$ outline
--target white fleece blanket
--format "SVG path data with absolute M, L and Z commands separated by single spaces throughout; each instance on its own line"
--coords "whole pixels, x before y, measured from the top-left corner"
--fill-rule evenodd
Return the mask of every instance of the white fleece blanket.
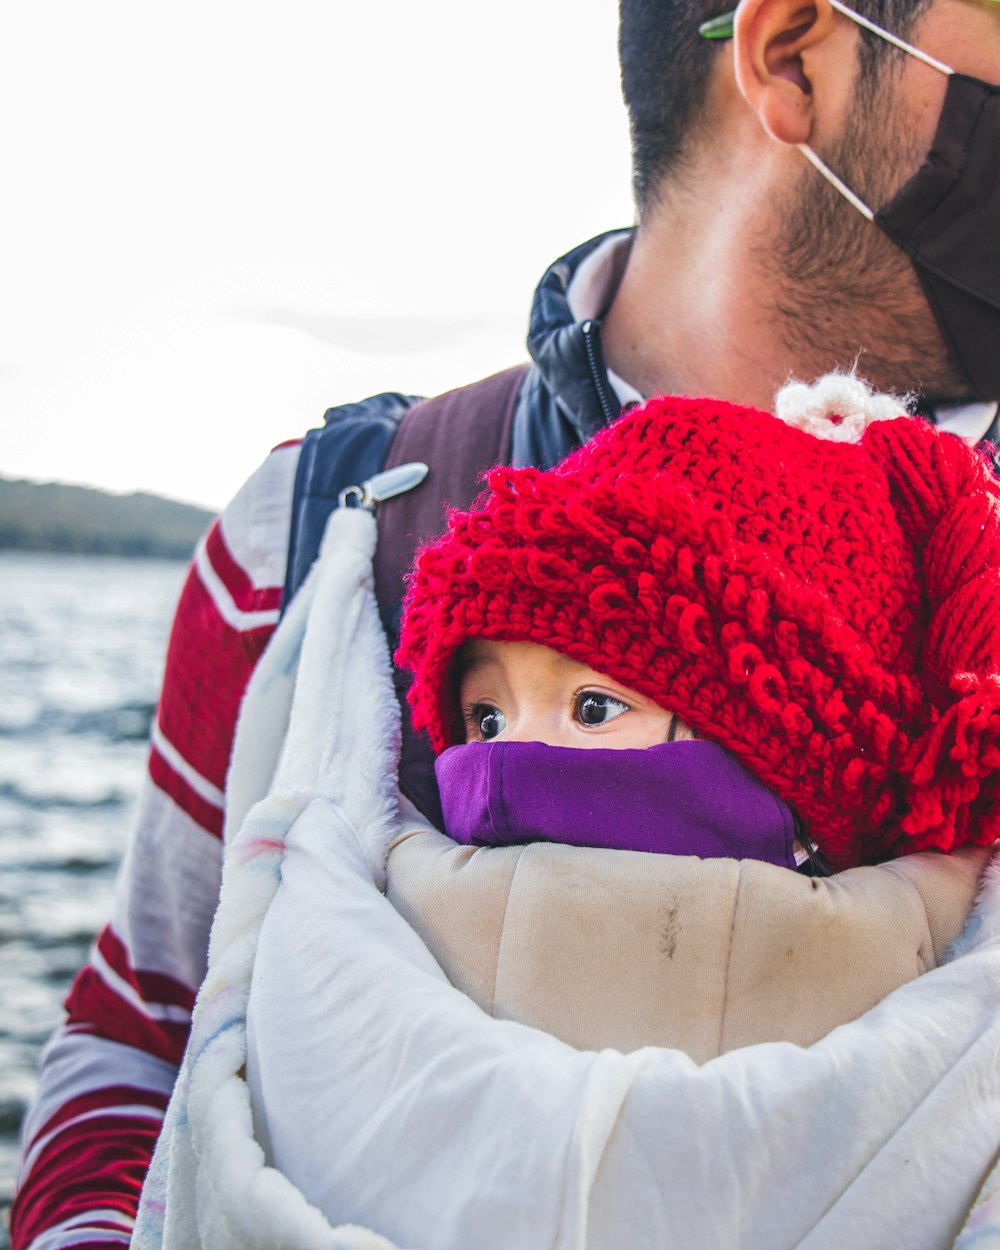
M 395 830 L 393 763 L 398 716 L 371 587 L 372 518 L 358 510 L 333 516 L 317 569 L 276 634 L 247 698 L 232 776 L 231 841 L 206 982 L 199 996 L 192 1038 L 143 1198 L 133 1246 L 257 1250 L 409 1246 L 429 1250 L 745 1248 L 999 1250 L 1000 1234 L 1000 868 L 994 860 L 957 958 L 896 992 L 870 1013 L 808 1049 L 778 1043 L 735 1051 L 700 1067 L 675 1050 L 581 1053 L 536 1030 L 490 1019 L 449 985 L 430 955 L 381 894 L 386 841 Z

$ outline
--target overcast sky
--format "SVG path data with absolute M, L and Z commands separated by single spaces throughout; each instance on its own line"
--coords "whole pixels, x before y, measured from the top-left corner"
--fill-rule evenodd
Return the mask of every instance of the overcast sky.
M 520 361 L 532 288 L 550 261 L 584 239 L 630 220 L 626 124 L 616 77 L 614 0 L 268 0 L 180 0 L 155 6 L 143 0 L 34 0 L 6 5 L 0 28 L 0 159 L 5 185 L 0 207 L 0 475 L 85 482 L 117 490 L 144 489 L 220 507 L 271 446 L 318 423 L 326 406 L 387 388 L 429 394 Z

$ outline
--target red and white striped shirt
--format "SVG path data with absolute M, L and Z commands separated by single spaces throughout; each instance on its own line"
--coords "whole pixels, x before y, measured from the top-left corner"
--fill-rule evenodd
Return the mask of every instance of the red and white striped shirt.
M 129 1243 L 140 1191 L 188 1035 L 192 1004 L 206 967 L 208 939 L 220 887 L 225 780 L 240 701 L 252 671 L 277 621 L 285 575 L 293 485 L 300 444 L 278 446 L 210 529 L 198 548 L 180 598 L 169 643 L 163 686 L 135 828 L 119 878 L 113 914 L 67 998 L 68 1020 L 43 1053 L 39 1095 L 23 1127 L 24 1157 L 11 1218 L 12 1250 L 53 1250 L 74 1246 L 118 1248 Z

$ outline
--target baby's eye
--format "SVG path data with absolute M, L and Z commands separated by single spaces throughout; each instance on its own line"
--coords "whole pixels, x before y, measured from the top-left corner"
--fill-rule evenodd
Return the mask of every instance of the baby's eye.
M 489 741 L 497 737 L 506 727 L 506 718 L 500 709 L 488 704 L 476 704 L 466 710 L 465 715 L 469 736 L 474 739 Z
M 629 705 L 609 695 L 595 691 L 584 691 L 576 698 L 575 718 L 584 726 L 595 726 L 604 724 L 630 710 Z

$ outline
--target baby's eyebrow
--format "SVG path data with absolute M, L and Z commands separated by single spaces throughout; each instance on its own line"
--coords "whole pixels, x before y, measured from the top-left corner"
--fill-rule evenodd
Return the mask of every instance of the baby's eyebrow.
M 455 668 L 455 677 L 460 679 L 467 675 L 478 672 L 484 669 L 498 666 L 499 662 L 496 657 L 471 654 L 473 655 L 459 656 Z
M 570 656 L 562 652 L 554 651 L 557 660 L 563 664 L 575 665 L 579 663 Z M 598 670 L 591 670 L 595 672 Z

